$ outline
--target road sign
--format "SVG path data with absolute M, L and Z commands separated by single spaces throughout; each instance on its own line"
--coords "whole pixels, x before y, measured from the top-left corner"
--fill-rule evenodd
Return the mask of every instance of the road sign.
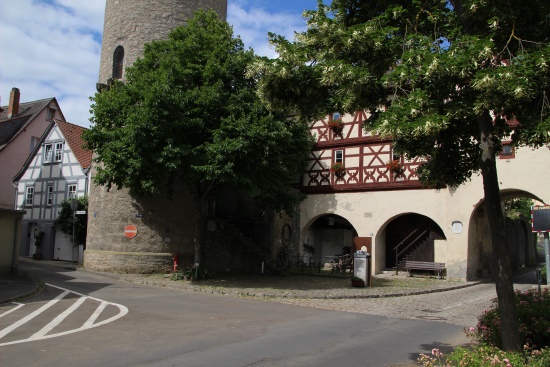
M 75 214 L 78 215 L 82 215 L 86 214 L 86 211 L 76 211 Z
M 127 225 L 124 230 L 124 233 L 127 238 L 133 238 L 137 236 L 137 230 L 136 226 L 132 225 Z
M 532 232 L 545 232 L 550 231 L 550 205 L 546 205 L 542 206 L 533 206 L 531 211 L 532 217 Z

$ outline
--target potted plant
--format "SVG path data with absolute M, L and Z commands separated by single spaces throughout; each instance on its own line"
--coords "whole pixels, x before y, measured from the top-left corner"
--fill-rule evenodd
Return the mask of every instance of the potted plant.
M 339 177 L 344 175 L 345 173 L 345 168 L 343 162 L 336 162 L 331 165 L 330 171 L 334 174 Z
M 351 279 L 351 285 L 354 287 L 365 287 L 365 282 L 362 278 L 355 276 L 354 275 Z
M 332 130 L 335 135 L 340 135 L 342 134 L 344 125 L 343 124 L 342 119 L 336 119 L 329 122 L 329 126 Z
M 404 172 L 404 168 L 402 164 L 397 160 L 392 160 L 388 162 L 387 161 L 386 166 L 389 171 L 398 175 L 402 174 Z

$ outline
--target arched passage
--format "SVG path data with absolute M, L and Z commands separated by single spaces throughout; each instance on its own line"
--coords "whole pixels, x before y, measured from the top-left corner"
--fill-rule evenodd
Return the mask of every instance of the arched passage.
M 481 200 L 475 207 L 470 218 L 468 238 L 468 247 L 467 278 L 472 279 L 486 277 L 493 275 L 493 256 L 492 239 L 484 204 L 484 200 Z M 507 236 L 510 248 L 509 249 L 512 270 L 516 270 L 524 266 L 534 266 L 536 263 L 536 251 L 534 237 L 530 230 L 529 217 L 521 216 L 513 219 L 506 217 L 506 228 Z M 501 198 L 503 205 L 505 201 L 516 198 L 526 198 L 538 201 L 543 201 L 534 194 L 522 190 L 514 189 L 501 190 Z
M 435 240 L 446 240 L 443 231 L 437 223 L 428 217 L 419 214 L 411 213 L 406 213 L 393 218 L 385 227 L 385 267 L 388 269 L 393 269 L 397 266 L 401 266 L 405 259 L 423 261 L 434 261 L 435 257 Z
M 354 244 L 354 240 L 357 236 L 357 231 L 349 221 L 343 217 L 333 214 L 325 214 L 315 218 L 308 223 L 302 232 L 302 236 L 303 242 L 300 249 L 301 254 L 310 252 L 316 263 L 323 263 L 332 261 L 338 256 L 352 253 Z

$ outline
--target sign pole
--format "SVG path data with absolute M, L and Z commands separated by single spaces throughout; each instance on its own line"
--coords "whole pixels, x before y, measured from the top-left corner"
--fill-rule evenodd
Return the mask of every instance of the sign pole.
M 531 206 L 532 231 L 537 233 L 544 232 L 544 244 L 545 258 L 546 274 L 547 284 L 550 284 L 550 246 L 549 242 L 550 224 L 550 205 Z
M 73 246 L 71 250 L 72 254 L 72 263 L 74 264 L 74 258 L 75 238 L 75 229 L 76 213 L 77 203 L 75 198 L 72 198 L 71 205 L 72 210 L 73 214 L 72 237 L 72 244 Z
M 550 250 L 549 237 L 549 233 L 548 231 L 544 233 L 544 240 L 545 256 L 546 272 L 546 276 L 547 284 L 550 284 Z

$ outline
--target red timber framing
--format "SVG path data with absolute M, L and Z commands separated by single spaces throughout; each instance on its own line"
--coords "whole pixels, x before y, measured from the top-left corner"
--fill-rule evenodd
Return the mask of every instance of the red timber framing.
M 421 157 L 410 160 L 394 156 L 392 150 L 392 141 L 367 134 L 362 127 L 367 116 L 365 112 L 359 112 L 352 116 L 344 116 L 342 131 L 335 130 L 329 125 L 332 121 L 332 116 L 310 123 L 310 129 L 316 140 L 315 146 L 311 153 L 307 168 L 302 178 L 302 191 L 310 194 L 327 192 L 350 191 L 386 190 L 397 189 L 418 189 L 422 187 L 416 173 L 416 169 L 422 162 Z M 330 168 L 339 159 L 344 165 L 344 170 L 339 173 L 331 172 Z M 394 160 L 398 160 L 401 173 L 391 171 L 386 164 Z

